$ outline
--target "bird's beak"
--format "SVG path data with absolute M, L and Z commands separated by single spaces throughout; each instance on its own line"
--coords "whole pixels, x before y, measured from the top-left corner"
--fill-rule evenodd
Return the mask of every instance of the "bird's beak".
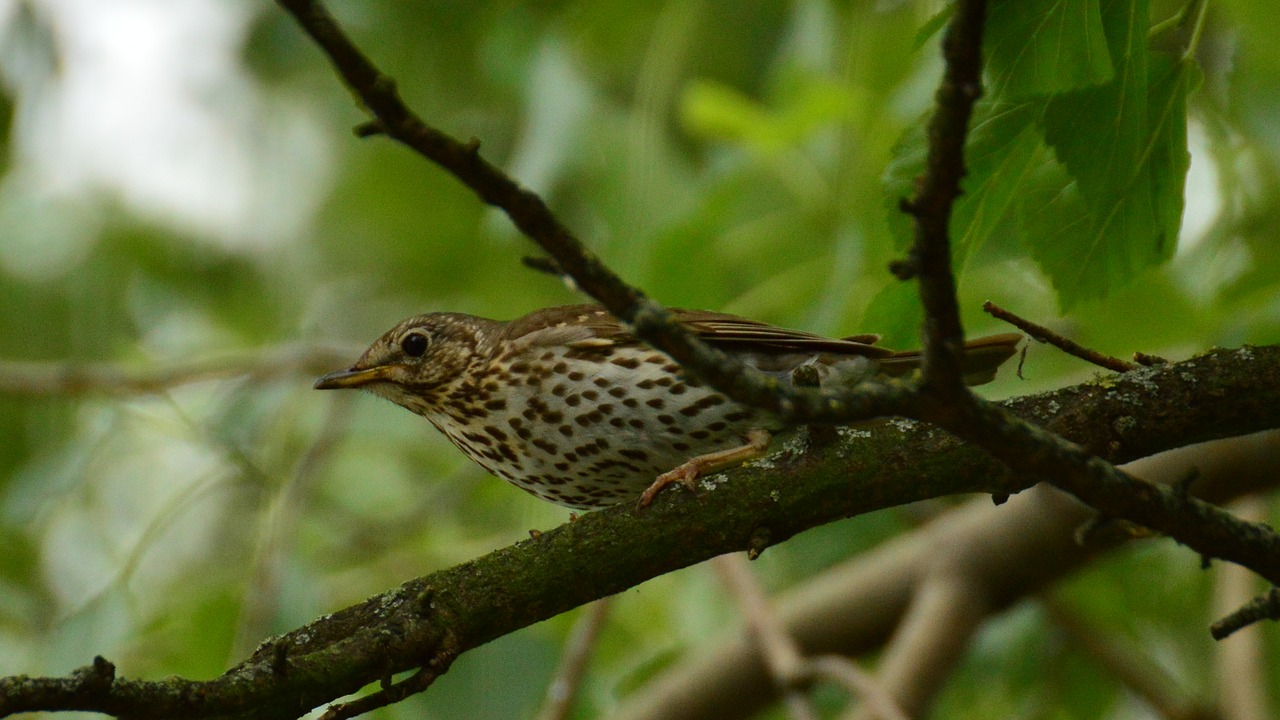
M 357 388 L 386 379 L 388 366 L 375 366 L 362 369 L 350 368 L 332 372 L 318 379 L 313 389 L 342 389 Z

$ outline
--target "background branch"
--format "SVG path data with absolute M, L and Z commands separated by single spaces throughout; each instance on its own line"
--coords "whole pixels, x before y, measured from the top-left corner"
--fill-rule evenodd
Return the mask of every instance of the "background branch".
M 158 393 L 180 385 L 216 379 L 243 377 L 253 380 L 264 380 L 283 376 L 321 374 L 350 359 L 360 351 L 351 348 L 319 347 L 290 345 L 191 361 L 159 362 L 135 368 L 122 364 L 102 363 L 0 361 L 0 395 L 23 396 L 74 396 L 93 393 L 120 395 Z
M 543 707 L 537 720 L 563 720 L 569 717 L 583 681 L 593 651 L 611 610 L 612 598 L 606 597 L 595 601 L 584 608 L 565 645 L 561 659 L 551 683 L 548 687 Z
M 737 603 L 757 652 L 764 661 L 775 687 L 783 696 L 783 701 L 793 719 L 819 717 L 808 696 L 811 687 L 817 680 L 829 680 L 839 683 L 853 699 L 858 701 L 880 720 L 906 720 L 907 716 L 883 686 L 848 658 L 834 654 L 812 657 L 803 655 L 794 639 L 789 636 L 778 618 L 743 554 L 731 553 L 714 558 L 712 562 L 727 590 Z
M 1041 598 L 1041 603 L 1049 619 L 1070 641 L 1084 652 L 1103 670 L 1148 704 L 1158 716 L 1167 720 L 1215 720 L 1219 714 L 1203 703 L 1197 703 L 1179 680 L 1164 670 L 1156 659 L 1125 642 L 1104 629 L 1093 626 L 1065 603 L 1051 596 Z M 1255 577 L 1238 566 L 1231 566 L 1250 577 Z

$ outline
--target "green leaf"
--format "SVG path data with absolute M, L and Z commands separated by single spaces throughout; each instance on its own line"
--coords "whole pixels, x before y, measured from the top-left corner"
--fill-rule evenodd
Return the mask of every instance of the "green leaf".
M 1044 177 L 1024 209 L 1030 253 L 1052 280 L 1064 310 L 1083 300 L 1103 297 L 1141 272 L 1173 256 L 1183 207 L 1182 191 L 1189 162 L 1186 146 L 1185 98 L 1197 75 L 1189 62 L 1150 55 L 1146 40 L 1146 2 L 1109 4 L 1103 11 L 1118 76 L 1108 84 L 1056 96 L 1047 105 L 1042 124 L 1045 137 L 1067 173 Z
M 987 242 L 1004 228 L 1029 174 L 1049 157 L 1036 124 L 1045 107 L 1042 101 L 1019 103 L 983 103 L 973 124 L 966 153 L 967 173 L 961 185 L 963 193 L 956 204 L 950 225 L 955 266 L 962 271 L 969 261 Z
M 1104 30 L 1099 0 L 994 0 L 989 8 L 984 45 L 992 86 L 1001 97 L 1012 99 L 1053 94 L 1109 82 L 1115 74 Z
M 1106 28 L 1108 39 L 1119 70 L 1113 81 L 1101 86 L 1058 95 L 1050 103 L 1043 123 L 1045 138 L 1072 176 L 1078 180 L 1087 199 L 1103 201 L 1131 183 L 1149 136 L 1149 120 L 1147 115 L 1148 63 L 1150 56 L 1146 44 L 1146 1 L 1137 0 L 1134 14 L 1116 12 L 1122 3 L 1109 3 Z
M 954 13 L 954 4 L 948 4 L 924 23 L 917 32 L 913 40 L 913 46 L 918 50 L 928 43 L 931 38 L 943 29 Z
M 966 149 L 967 173 L 962 182 L 962 194 L 954 207 L 950 225 L 954 264 L 960 272 L 976 252 L 1006 226 L 1028 175 L 1049 156 L 1040 136 L 1038 121 L 1044 109 L 1045 101 L 1018 102 L 982 101 L 976 107 Z M 888 222 L 898 247 L 902 249 L 909 245 L 912 235 L 911 219 L 898 208 L 898 200 L 914 194 L 915 178 L 924 173 L 926 146 L 924 120 L 912 126 L 894 149 L 894 157 L 886 172 L 887 199 L 890 204 Z
M 865 310 L 860 330 L 882 335 L 881 345 L 894 348 L 909 348 L 918 347 L 920 342 L 920 329 L 923 322 L 923 312 L 915 283 L 894 281 L 888 284 L 872 297 Z
M 681 120 L 687 131 L 696 136 L 742 143 L 759 153 L 767 155 L 796 146 L 818 130 L 849 118 L 855 106 L 855 101 L 849 90 L 836 83 L 817 77 L 798 78 L 791 94 L 770 106 L 765 106 L 732 87 L 709 80 L 698 80 L 690 83 L 681 97 L 680 108 Z

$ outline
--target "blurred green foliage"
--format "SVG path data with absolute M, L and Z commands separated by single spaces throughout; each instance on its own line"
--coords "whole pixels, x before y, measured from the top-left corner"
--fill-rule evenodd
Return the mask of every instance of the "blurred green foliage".
M 68 13 L 34 0 L 1 21 L 0 359 L 146 365 L 290 343 L 340 342 L 356 351 L 398 320 L 426 310 L 455 310 L 506 318 L 580 297 L 518 261 L 536 249 L 445 173 L 380 137 L 357 141 L 350 129 L 366 119 L 311 42 L 271 3 L 208 3 L 190 23 L 226 44 L 189 43 L 163 68 L 177 79 L 150 85 L 100 57 L 132 57 L 127 33 L 88 44 L 107 2 Z M 334 12 L 427 121 L 461 138 L 478 137 L 484 155 L 536 190 L 613 268 L 666 304 L 719 309 L 830 335 L 880 331 L 893 346 L 915 344 L 920 316 L 913 287 L 892 281 L 885 269 L 911 232 L 897 208 L 924 164 L 924 120 L 940 70 L 936 32 L 947 13 L 937 2 L 474 2 L 335 3 Z M 566 515 L 476 470 L 424 423 L 383 402 L 312 394 L 308 375 L 205 381 L 154 395 L 0 396 L 0 673 L 64 673 L 101 653 L 131 676 L 214 676 L 268 635 L 563 521 Z M 974 335 L 998 329 L 978 308 L 988 298 L 1106 352 L 1183 356 L 1211 346 L 1280 341 L 1280 67 L 1273 0 L 1230 0 L 1212 5 L 1203 23 L 1174 1 L 991 2 L 989 85 L 969 139 L 970 172 L 952 224 L 965 327 Z M 1073 648 L 1033 606 L 995 620 L 938 706 L 937 718 L 1125 716 L 1122 687 Z M 1068 582 L 1062 596 L 1095 624 L 1160 652 L 1184 677 L 1206 672 L 1207 581 L 1187 554 L 1166 544 L 1123 553 Z M 738 621 L 710 574 L 696 568 L 653 581 L 619 598 L 593 664 L 578 717 L 607 712 L 621 696 Z M 572 617 L 559 617 L 464 656 L 432 690 L 378 717 L 523 717 L 538 707 Z M 770 590 L 784 590 L 913 525 L 906 514 L 887 512 L 818 529 L 769 551 L 757 566 Z M 1093 369 L 1035 346 L 1021 381 L 1006 376 L 989 393 L 1017 395 L 1088 378 Z M 198 4 L 156 15 L 148 33 L 175 32 Z M 189 134 L 147 136 L 148 120 Z

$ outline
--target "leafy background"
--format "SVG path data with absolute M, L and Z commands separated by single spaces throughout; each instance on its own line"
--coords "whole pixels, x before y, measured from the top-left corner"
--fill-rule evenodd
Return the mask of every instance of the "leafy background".
M 66 364 L 109 362 L 136 369 L 187 359 L 335 344 L 353 353 L 405 315 L 446 309 L 506 318 L 579 296 L 518 262 L 532 247 L 447 175 L 383 139 L 356 140 L 350 129 L 365 119 L 316 50 L 273 4 L 246 0 L 1 1 L 0 358 Z M 915 292 L 884 271 L 910 237 L 896 206 L 921 168 L 924 118 L 939 71 L 936 33 L 948 10 L 936 2 L 447 2 L 335 2 L 335 12 L 426 118 L 452 135 L 480 138 L 484 154 L 541 194 L 616 270 L 666 303 L 728 311 L 831 335 L 879 331 L 895 346 L 917 342 Z M 98 392 L 27 396 L 10 389 L 0 399 L 0 673 L 65 673 L 101 653 L 131 676 L 214 676 L 268 635 L 564 521 L 567 514 L 482 474 L 421 421 L 384 402 L 310 392 L 311 374 L 291 371 L 280 377 L 209 380 L 149 394 Z M 1271 0 L 1222 0 L 1196 26 L 1197 6 L 1154 0 L 991 1 L 989 88 L 975 119 L 965 197 L 953 221 L 964 320 L 970 334 L 1001 329 L 979 311 L 987 298 L 1106 352 L 1185 356 L 1212 346 L 1280 342 L 1280 194 L 1280 52 L 1272 40 L 1280 11 Z M 1037 604 L 1025 604 L 992 623 L 937 708 L 936 717 L 1148 717 L 1151 713 L 1069 643 Z M 1083 572 L 1059 591 L 1076 613 L 1143 648 L 1194 694 L 1211 694 L 1207 623 L 1211 580 L 1187 554 L 1166 543 L 1136 547 Z M 610 617 L 578 711 L 581 718 L 609 711 L 626 693 L 738 620 L 712 573 L 693 567 L 623 594 Z M 518 718 L 536 711 L 574 613 L 516 633 L 464 657 L 426 694 L 378 716 Z M 915 524 L 910 514 L 893 510 L 817 529 L 767 553 L 754 565 L 769 590 L 782 590 Z M 1021 381 L 1007 374 L 987 394 L 1023 394 L 1088 378 L 1092 369 L 1033 346 Z

